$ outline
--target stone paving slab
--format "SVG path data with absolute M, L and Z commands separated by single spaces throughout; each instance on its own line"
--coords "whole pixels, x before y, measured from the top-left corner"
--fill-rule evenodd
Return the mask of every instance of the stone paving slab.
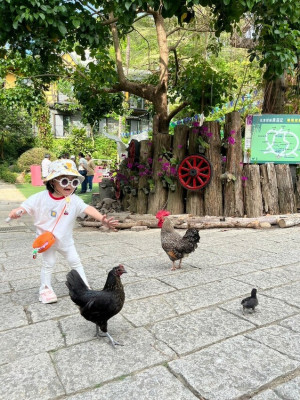
M 155 348 L 155 340 L 151 334 L 141 327 L 135 330 L 123 333 L 118 337 L 113 338 L 124 344 L 115 349 L 108 342 L 107 338 L 96 339 L 92 341 L 79 344 L 51 353 L 52 358 L 60 380 L 68 394 L 76 391 L 95 386 L 116 378 L 121 377 L 143 369 L 152 366 L 168 361 L 169 357 L 163 354 Z
M 1 318 L 0 331 L 4 331 L 5 330 L 19 327 L 24 325 L 28 325 L 28 320 L 25 313 L 24 308 L 21 306 L 17 306 L 9 304 L 7 305 L 1 309 Z
M 93 340 L 95 337 L 95 330 L 96 332 L 95 324 L 91 322 L 84 319 L 80 314 L 78 309 L 78 313 L 74 315 L 60 319 L 59 322 L 61 329 L 62 334 L 64 337 L 66 345 L 70 346 L 74 344 L 81 343 L 84 341 Z M 130 330 L 134 328 L 120 313 L 109 320 L 108 324 L 108 328 L 110 333 L 113 337 L 117 337 Z
M 253 272 L 249 274 L 245 274 L 235 278 L 236 280 L 241 281 L 259 289 L 265 289 L 274 287 L 282 285 L 290 282 L 292 280 L 287 278 L 285 274 L 281 274 L 277 269 L 273 270 L 263 271 Z
M 300 310 L 300 281 L 294 283 L 285 285 L 279 288 L 268 290 L 264 293 L 266 296 L 280 299 L 284 301 L 288 304 L 298 307 Z
M 6 363 L 35 354 L 41 353 L 57 349 L 64 345 L 63 337 L 59 329 L 57 321 L 47 321 L 42 323 L 14 329 L 0 333 L 0 364 Z
M 260 343 L 264 344 L 270 348 L 274 349 L 283 354 L 289 355 L 290 359 L 294 359 L 300 361 L 300 332 L 295 332 L 290 329 L 280 326 L 273 325 L 273 326 L 263 328 L 259 329 L 254 332 L 248 333 L 245 336 Z
M 300 390 L 300 376 L 299 376 L 294 379 L 290 380 L 290 381 L 280 385 L 275 388 L 274 387 L 274 391 L 279 397 L 280 395 L 280 399 L 287 400 L 299 400 Z
M 202 348 L 234 335 L 253 329 L 254 325 L 220 309 L 215 308 L 207 310 L 195 312 L 156 323 L 151 329 L 156 338 L 168 344 L 178 355 L 182 355 L 196 351 Z
M 251 400 L 282 400 L 282 397 L 279 397 L 274 391 L 270 390 L 267 390 L 254 397 L 251 397 Z M 287 400 L 287 398 L 285 399 Z
M 181 377 L 199 395 L 210 400 L 236 400 L 243 395 L 251 395 L 262 386 L 271 382 L 282 375 L 293 371 L 300 366 L 299 362 L 291 359 L 268 347 L 262 344 L 241 336 L 239 336 L 211 346 L 208 348 L 169 363 L 169 367 L 174 374 Z
M 35 323 L 38 322 L 74 314 L 78 312 L 78 308 L 72 301 L 69 297 L 60 299 L 57 303 L 49 304 L 45 305 L 39 302 L 32 304 L 28 307 L 28 312 L 30 313 L 32 321 Z
M 181 314 L 218 304 L 230 299 L 237 297 L 243 298 L 246 293 L 250 294 L 251 286 L 243 283 L 238 283 L 231 279 L 225 279 L 220 281 L 205 284 L 169 293 L 164 295 L 165 300 L 173 307 L 178 314 Z M 240 299 L 236 301 L 240 303 Z
M 150 302 L 148 298 L 142 299 L 126 302 L 122 311 L 122 315 L 135 326 L 139 327 L 143 326 L 178 315 L 177 314 L 174 309 L 166 300 L 163 296 L 155 296 Z
M 175 398 L 182 400 L 196 400 L 197 398 L 179 381 L 164 367 L 158 366 L 132 376 L 127 377 L 120 381 L 107 384 L 97 389 L 91 391 L 87 391 L 82 394 L 67 397 L 68 400 L 100 400 L 98 399 L 113 400 L 119 399 L 126 400 L 172 400 Z
M 43 353 L 7 364 L 0 367 L 0 378 L 1 382 L 0 389 L 0 398 L 9 400 L 30 400 L 34 399 L 43 400 L 49 400 L 65 394 L 64 390 L 58 378 L 48 353 Z
M 243 316 L 242 310 L 242 306 L 240 302 L 234 301 L 223 303 L 220 307 L 258 326 L 265 325 L 288 317 L 291 315 L 299 313 L 299 309 L 288 305 L 284 302 L 280 300 L 276 299 L 272 299 L 266 296 L 262 295 L 258 292 L 257 296 L 259 301 L 259 304 L 253 314 L 252 310 L 245 310 L 245 314 Z
M 127 284 L 125 288 L 126 297 L 127 301 L 130 300 L 138 299 L 156 295 L 160 294 L 174 291 L 174 288 L 171 287 L 155 279 L 150 279 L 146 281 L 140 281 L 135 283 Z

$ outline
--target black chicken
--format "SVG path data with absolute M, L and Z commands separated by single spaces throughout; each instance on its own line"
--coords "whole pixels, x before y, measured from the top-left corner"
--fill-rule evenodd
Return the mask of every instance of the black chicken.
M 158 226 L 161 227 L 161 243 L 162 247 L 169 257 L 173 264 L 171 271 L 176 269 L 175 261 L 179 259 L 179 264 L 177 268 L 181 268 L 182 257 L 183 258 L 187 256 L 197 248 L 200 238 L 199 231 L 195 228 L 188 228 L 183 236 L 176 232 L 170 219 L 166 218 L 170 213 L 167 211 L 160 211 L 155 215 L 159 219 Z
M 79 306 L 81 315 L 86 319 L 96 324 L 96 336 L 101 337 L 99 329 L 109 338 L 113 346 L 120 344 L 121 343 L 116 342 L 107 331 L 107 323 L 109 319 L 120 312 L 123 306 L 125 299 L 125 294 L 123 286 L 121 282 L 120 276 L 126 272 L 123 265 L 116 266 L 109 273 L 105 284 L 103 290 L 92 290 L 88 288 L 76 270 L 71 270 L 67 275 L 67 279 L 66 284 L 69 290 L 69 294 L 73 302 Z
M 252 309 L 254 313 L 255 309 L 255 308 L 258 304 L 258 300 L 256 296 L 257 290 L 258 289 L 253 288 L 251 292 L 251 296 L 246 298 L 241 301 L 241 303 L 243 307 L 243 314 L 245 313 L 245 309 Z

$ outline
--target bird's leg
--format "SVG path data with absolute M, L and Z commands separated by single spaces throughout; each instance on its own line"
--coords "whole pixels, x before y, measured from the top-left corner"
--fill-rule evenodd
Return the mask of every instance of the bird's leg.
M 124 345 L 114 340 L 111 335 L 107 332 L 103 332 L 103 334 L 101 334 L 100 330 L 98 325 L 96 323 L 96 335 L 94 336 L 99 337 L 108 337 L 111 342 L 114 348 L 116 345 L 120 345 L 122 346 Z
M 181 268 L 181 264 L 182 260 L 181 258 L 179 262 L 178 269 L 180 269 Z
M 171 270 L 172 271 L 176 270 L 175 260 L 174 262 L 173 260 L 173 264 Z
M 111 342 L 113 347 L 117 346 L 115 345 L 119 345 L 123 346 L 124 345 L 114 340 L 111 335 L 107 332 L 106 331 L 105 336 L 107 336 Z

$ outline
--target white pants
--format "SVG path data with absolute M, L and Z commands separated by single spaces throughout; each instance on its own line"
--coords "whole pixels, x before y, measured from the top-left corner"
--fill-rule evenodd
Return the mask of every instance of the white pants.
M 87 286 L 89 286 L 82 264 L 74 244 L 61 248 L 54 244 L 51 248 L 46 251 L 42 253 L 43 259 L 43 263 L 41 271 L 41 281 L 40 292 L 47 287 L 52 289 L 51 283 L 51 279 L 52 273 L 56 260 L 56 253 L 59 252 L 66 259 L 68 263 L 71 268 L 77 270 L 77 271 Z

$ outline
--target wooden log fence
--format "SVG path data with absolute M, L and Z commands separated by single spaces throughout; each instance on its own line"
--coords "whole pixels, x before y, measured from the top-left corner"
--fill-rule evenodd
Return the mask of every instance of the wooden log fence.
M 241 125 L 240 115 L 237 111 L 226 115 L 223 144 L 221 143 L 220 128 L 218 122 L 206 122 L 203 129 L 181 125 L 176 126 L 174 135 L 155 134 L 151 146 L 148 141 L 141 141 L 139 158 L 140 162 L 146 164 L 149 159 L 153 159 L 151 178 L 155 188 L 149 186 L 149 176 L 135 176 L 131 184 L 131 193 L 122 193 L 121 202 L 124 210 L 133 213 L 154 215 L 162 208 L 169 210 L 173 214 L 191 214 L 195 216 L 209 216 L 226 217 L 228 226 L 228 217 L 243 218 L 243 217 L 256 218 L 264 215 L 295 214 L 300 207 L 300 176 L 295 174 L 293 180 L 289 165 L 268 163 L 261 165 L 243 163 Z M 187 156 L 199 154 L 199 144 L 204 138 L 209 146 L 205 150 L 204 155 L 209 161 L 212 167 L 212 173 L 210 183 L 199 191 L 188 190 L 181 186 L 176 177 L 174 179 L 174 185 L 166 185 L 161 177 L 164 172 L 162 166 L 170 161 L 164 152 L 169 152 L 172 158 L 177 160 L 178 164 Z M 246 224 L 246 220 L 241 221 L 236 220 L 235 224 Z M 213 221 L 218 226 L 226 226 L 218 221 Z M 209 133 L 204 136 L 203 131 Z M 199 224 L 206 224 L 202 220 Z M 226 161 L 222 161 L 225 155 Z

